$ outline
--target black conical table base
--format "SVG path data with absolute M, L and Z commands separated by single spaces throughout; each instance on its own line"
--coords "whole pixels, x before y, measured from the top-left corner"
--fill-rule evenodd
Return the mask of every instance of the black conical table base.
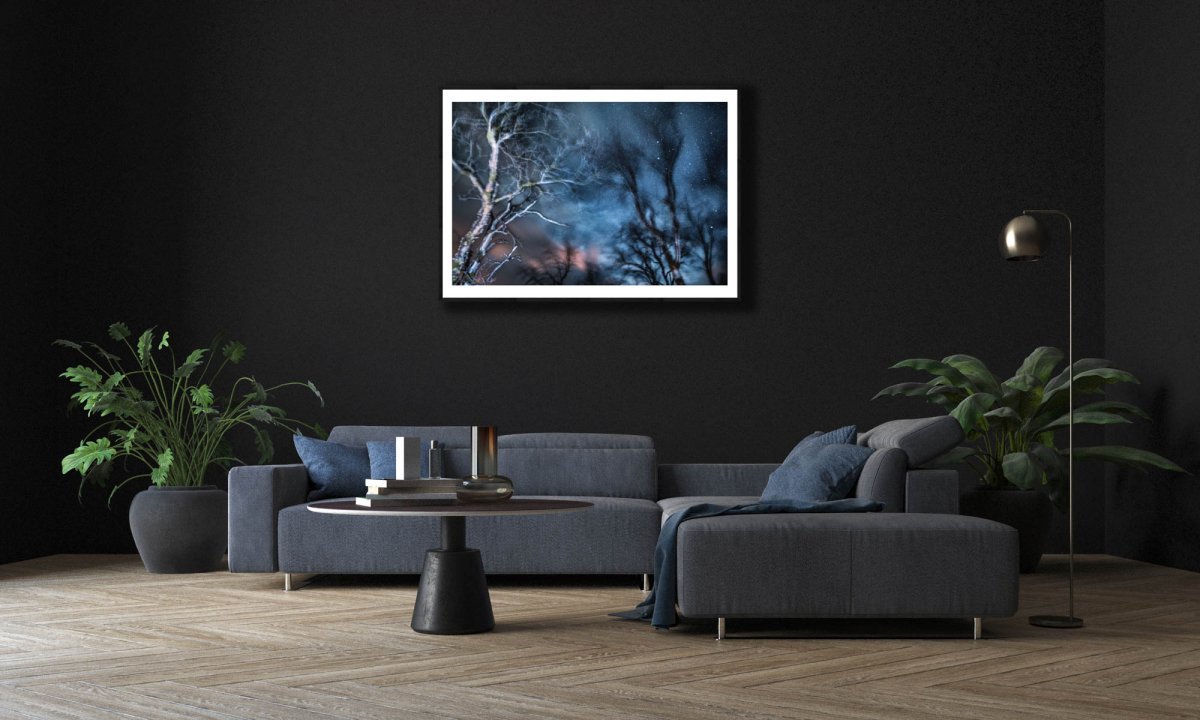
M 465 519 L 461 517 L 442 517 L 442 548 L 427 551 L 412 617 L 411 627 L 414 631 L 430 634 L 469 634 L 491 631 L 494 627 L 494 619 L 481 556 L 478 550 L 465 547 Z
M 465 634 L 485 632 L 494 629 L 494 619 L 480 552 L 476 549 L 440 550 L 427 551 L 412 618 L 411 628 L 418 632 L 430 634 Z

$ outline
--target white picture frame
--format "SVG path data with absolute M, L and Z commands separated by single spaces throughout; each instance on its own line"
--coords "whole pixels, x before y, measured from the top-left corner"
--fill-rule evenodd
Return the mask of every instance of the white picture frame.
M 622 90 L 456 89 L 443 91 L 443 207 L 442 296 L 446 299 L 738 299 L 738 110 L 736 90 Z

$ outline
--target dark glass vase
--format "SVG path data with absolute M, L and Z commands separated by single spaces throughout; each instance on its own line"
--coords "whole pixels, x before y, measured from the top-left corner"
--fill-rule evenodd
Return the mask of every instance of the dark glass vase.
M 495 502 L 510 499 L 513 494 L 513 485 L 510 479 L 498 473 L 497 429 L 493 426 L 473 426 L 471 430 L 472 470 L 471 474 L 463 478 L 455 496 L 461 502 Z

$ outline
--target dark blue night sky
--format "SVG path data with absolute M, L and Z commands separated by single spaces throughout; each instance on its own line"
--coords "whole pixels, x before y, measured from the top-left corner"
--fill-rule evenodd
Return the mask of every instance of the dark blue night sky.
M 532 179 L 569 175 L 570 182 L 551 182 L 531 193 L 519 194 L 505 204 L 497 203 L 487 237 L 481 231 L 470 235 L 471 256 L 463 274 L 463 284 L 725 284 L 728 232 L 726 103 L 607 103 L 510 104 L 498 113 L 499 104 L 453 103 L 455 168 L 473 173 L 482 182 L 488 176 L 489 125 L 494 138 L 516 129 L 500 156 L 496 197 L 504 197 Z M 454 183 L 453 230 L 456 245 L 473 229 L 480 229 L 481 193 L 465 174 L 456 174 Z

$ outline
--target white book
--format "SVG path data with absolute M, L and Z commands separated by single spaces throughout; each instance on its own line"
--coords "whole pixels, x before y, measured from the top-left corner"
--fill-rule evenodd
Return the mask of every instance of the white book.
M 454 478 L 430 478 L 410 479 L 366 478 L 365 485 L 368 489 L 372 488 L 417 491 L 455 491 L 461 484 L 462 480 Z
M 414 437 L 396 437 L 396 450 L 395 477 L 399 479 L 420 479 L 420 463 L 421 445 L 420 438 Z

